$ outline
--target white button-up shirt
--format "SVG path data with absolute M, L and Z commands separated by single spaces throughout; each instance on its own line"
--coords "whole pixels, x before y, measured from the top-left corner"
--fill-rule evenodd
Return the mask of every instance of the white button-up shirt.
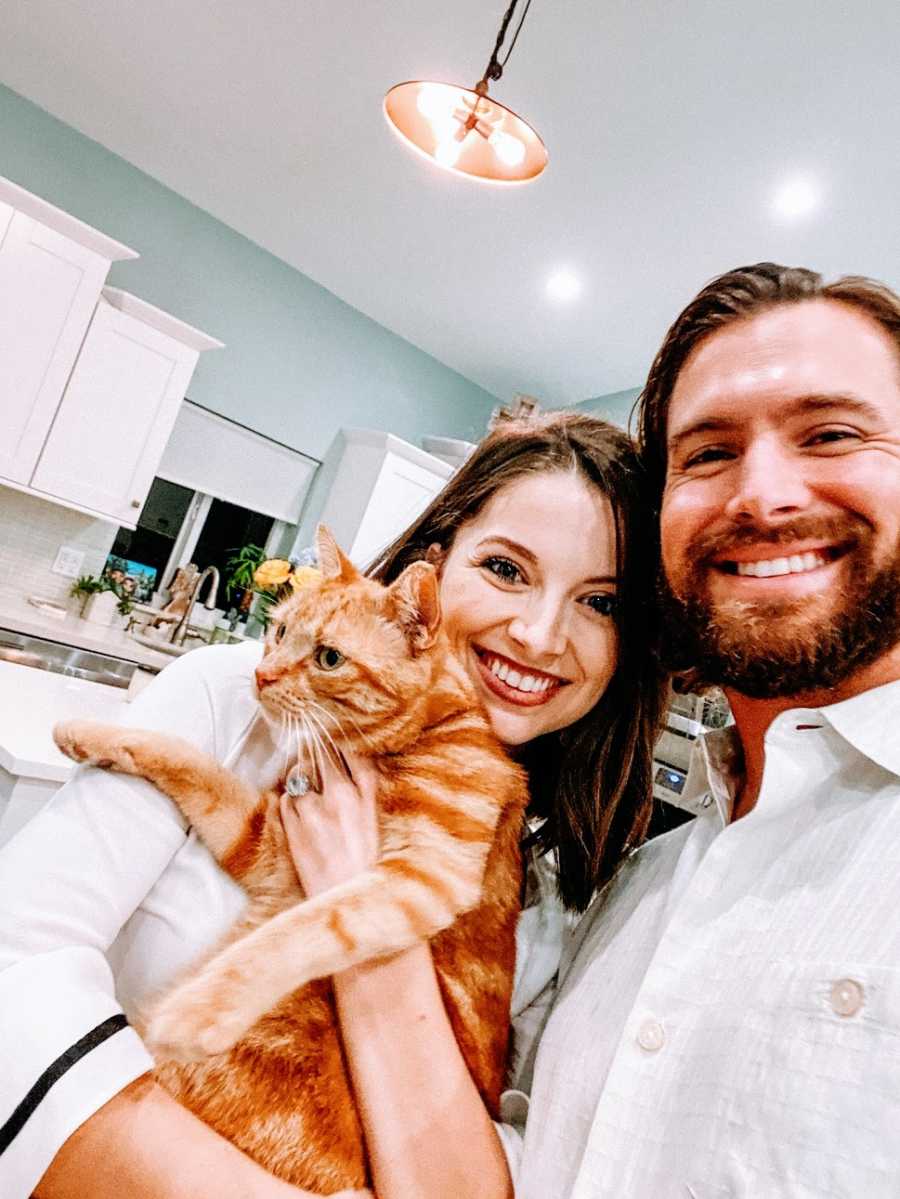
M 730 825 L 734 779 L 734 729 L 708 735 L 698 765 L 708 806 L 697 819 L 649 843 L 628 860 L 579 925 L 561 965 L 559 994 L 541 1039 L 523 1142 L 507 1127 L 504 1139 L 517 1175 L 517 1199 L 883 1199 L 900 1197 L 900 681 L 821 709 L 780 713 L 767 732 L 764 778 L 756 808 Z

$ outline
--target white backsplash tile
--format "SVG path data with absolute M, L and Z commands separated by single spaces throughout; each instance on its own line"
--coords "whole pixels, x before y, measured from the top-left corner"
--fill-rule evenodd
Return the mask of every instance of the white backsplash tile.
M 96 575 L 102 570 L 118 529 L 111 523 L 100 521 L 67 508 L 0 485 L 0 591 L 9 594 L 37 595 L 56 600 L 65 600 L 73 580 L 51 572 L 60 545 L 72 546 L 84 551 L 82 573 Z

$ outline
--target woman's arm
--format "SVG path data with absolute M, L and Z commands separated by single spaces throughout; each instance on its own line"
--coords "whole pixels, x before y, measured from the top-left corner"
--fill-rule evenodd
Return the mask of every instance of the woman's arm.
M 306 1193 L 276 1179 L 186 1110 L 146 1076 L 129 1085 L 92 1116 L 63 1145 L 34 1191 L 35 1199 L 147 1199 L 193 1199 L 207 1195 L 222 1199 L 297 1199 Z
M 506 1199 L 513 1194 L 503 1149 L 456 1042 L 442 1001 L 428 945 L 423 944 L 388 959 L 361 965 L 334 977 L 334 986 L 343 1040 L 362 1121 L 377 1195 L 381 1199 Z M 327 768 L 321 793 L 283 801 L 282 815 L 298 873 L 307 895 L 317 894 L 370 867 L 378 857 L 374 768 L 364 760 L 353 760 L 354 782 Z
M 245 1158 L 154 1087 L 138 1087 L 139 1103 L 128 1088 L 149 1071 L 153 1061 L 122 1013 L 106 951 L 152 889 L 158 908 L 170 864 L 186 845 L 185 825 L 172 803 L 144 781 L 83 768 L 0 852 L 0 1193 L 7 1199 L 26 1199 L 46 1172 L 42 1194 L 101 1196 L 101 1180 L 108 1179 L 110 1197 L 142 1193 L 121 1182 L 144 1172 L 158 1189 L 147 1194 L 181 1195 L 180 1178 L 194 1165 L 169 1152 L 170 1143 L 182 1145 L 185 1156 L 196 1152 L 209 1178 L 240 1178 Z M 204 656 L 209 650 L 176 661 L 137 699 L 128 714 L 132 724 L 187 732 L 196 743 L 214 752 L 215 726 Z

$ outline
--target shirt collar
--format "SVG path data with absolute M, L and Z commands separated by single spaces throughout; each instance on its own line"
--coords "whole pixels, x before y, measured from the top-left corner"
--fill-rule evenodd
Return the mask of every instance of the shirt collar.
M 870 689 L 848 699 L 816 709 L 796 709 L 809 714 L 817 712 L 849 745 L 887 771 L 900 776 L 900 679 L 879 687 Z M 742 750 L 736 728 L 732 725 L 725 729 L 709 730 L 697 739 L 691 757 L 682 797 L 684 808 L 699 813 L 712 809 L 723 827 L 729 823 L 742 767 Z
M 820 712 L 836 732 L 861 753 L 887 771 L 900 776 L 900 679 L 863 692 L 848 699 L 821 708 Z

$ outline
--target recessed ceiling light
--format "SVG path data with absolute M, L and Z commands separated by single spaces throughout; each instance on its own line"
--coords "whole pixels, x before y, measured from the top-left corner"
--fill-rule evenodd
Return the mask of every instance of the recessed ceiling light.
M 553 300 L 560 303 L 568 303 L 578 298 L 582 291 L 582 283 L 579 277 L 572 271 L 567 268 L 560 268 L 550 275 L 546 284 L 547 295 Z
M 775 191 L 772 198 L 772 209 L 775 214 L 787 220 L 807 215 L 817 209 L 821 200 L 821 189 L 815 180 L 807 176 L 796 176 L 784 181 Z

